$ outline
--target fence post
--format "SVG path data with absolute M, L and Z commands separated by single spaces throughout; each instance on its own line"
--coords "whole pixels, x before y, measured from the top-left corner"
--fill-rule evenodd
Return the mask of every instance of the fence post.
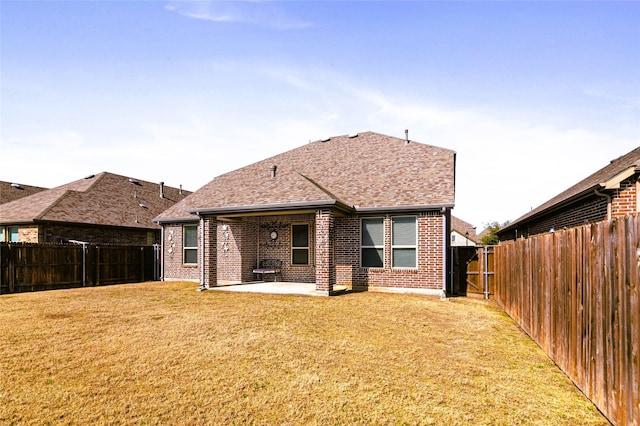
M 15 289 L 15 269 L 14 254 L 15 252 L 12 245 L 8 243 L 8 264 L 7 262 L 8 269 L 9 293 L 14 293 Z
M 157 282 L 160 278 L 160 245 L 158 244 L 154 244 L 153 247 L 153 280 Z
M 140 255 L 141 263 L 140 267 L 141 277 L 141 282 L 144 282 L 145 280 L 145 246 L 141 246 L 140 249 Z
M 87 268 L 87 247 L 88 243 L 84 242 L 82 244 L 82 286 L 84 287 L 86 286 Z
M 96 270 L 96 284 L 94 285 L 99 286 L 100 284 L 100 246 L 96 246 L 96 254 L 95 258 Z

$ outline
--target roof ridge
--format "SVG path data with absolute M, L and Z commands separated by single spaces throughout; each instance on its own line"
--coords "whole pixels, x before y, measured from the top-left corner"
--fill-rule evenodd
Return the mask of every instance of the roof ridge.
M 65 189 L 59 197 L 58 197 L 43 210 L 39 214 L 34 217 L 34 220 L 39 220 L 41 219 L 69 193 L 72 192 L 77 192 L 79 191 L 68 190 L 70 189 Z M 55 188 L 50 190 L 51 191 L 55 190 Z
M 345 203 L 337 197 L 337 196 L 320 184 L 313 179 L 301 173 L 296 170 L 293 171 L 310 183 L 315 187 L 327 195 L 332 199 L 348 205 L 348 203 Z
M 68 194 L 73 193 L 86 193 L 90 191 L 99 181 L 103 179 L 107 172 L 102 172 L 95 175 L 90 175 L 86 177 L 69 183 L 61 186 L 63 187 L 67 185 L 87 179 L 94 179 L 87 188 L 81 191 L 76 189 L 64 189 L 64 192 L 52 202 L 39 214 L 34 217 L 34 219 L 40 220 L 49 212 L 61 202 Z M 48 191 L 52 191 L 58 188 L 53 188 Z

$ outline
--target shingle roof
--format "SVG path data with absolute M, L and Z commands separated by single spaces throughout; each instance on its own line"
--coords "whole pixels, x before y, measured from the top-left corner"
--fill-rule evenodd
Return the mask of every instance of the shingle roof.
M 158 228 L 157 224 L 152 221 L 154 217 L 191 193 L 164 185 L 164 198 L 160 198 L 160 186 L 161 185 L 105 172 L 37 193 L 24 198 L 0 205 L 0 223 L 7 224 L 30 223 L 36 221 L 43 221 L 141 228 Z
M 585 194 L 591 193 L 596 189 L 602 189 L 602 184 L 618 175 L 633 166 L 640 167 L 640 147 L 637 147 L 628 153 L 618 158 L 613 160 L 606 166 L 564 191 L 549 200 L 538 207 L 525 214 L 505 227 L 501 229 L 501 232 L 517 225 L 522 222 L 544 213 L 548 210 L 554 208 L 559 205 L 564 204 Z
M 0 181 L 0 204 L 4 204 L 42 191 L 46 190 L 47 188 L 33 186 L 10 182 Z
M 351 209 L 376 209 L 415 206 L 453 206 L 455 193 L 455 152 L 451 150 L 379 134 L 370 131 L 356 135 L 345 135 L 314 142 L 219 176 L 181 202 L 165 211 L 156 220 L 163 222 L 194 217 L 189 213 L 195 210 L 221 211 L 225 209 L 241 211 L 278 209 L 284 206 L 335 204 Z M 272 166 L 276 166 L 275 177 L 272 177 Z
M 466 233 L 468 232 L 468 239 L 472 241 L 477 242 L 476 229 L 474 226 L 452 215 L 451 218 L 451 230 L 457 232 L 462 235 L 467 235 Z

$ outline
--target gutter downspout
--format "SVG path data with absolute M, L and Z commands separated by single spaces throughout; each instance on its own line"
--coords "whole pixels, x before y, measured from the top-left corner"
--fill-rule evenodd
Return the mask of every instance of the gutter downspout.
M 442 246 L 443 254 L 443 260 L 442 265 L 443 269 L 442 276 L 443 280 L 442 287 L 442 298 L 447 298 L 447 287 L 446 289 L 447 281 L 447 245 L 448 241 L 447 234 L 447 219 L 446 210 L 444 207 L 442 210 L 443 223 L 443 248 Z
M 600 192 L 598 189 L 594 189 L 594 193 L 596 196 L 603 197 L 607 199 L 607 220 L 611 220 L 611 199 L 612 197 L 608 194 Z
M 160 268 L 159 275 L 160 273 L 159 279 L 164 282 L 164 255 L 165 243 L 164 226 L 161 225 L 161 230 L 160 257 L 159 255 L 160 261 Z

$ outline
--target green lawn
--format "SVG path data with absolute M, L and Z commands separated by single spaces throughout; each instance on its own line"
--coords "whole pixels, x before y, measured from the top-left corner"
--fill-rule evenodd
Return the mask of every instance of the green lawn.
M 553 363 L 494 303 L 461 298 L 448 301 L 426 296 L 373 293 L 349 294 L 332 298 L 196 291 L 197 284 L 165 282 L 54 291 L 0 296 L 0 424 L 296 424 L 347 425 L 359 424 L 510 425 L 608 425 L 606 420 Z

